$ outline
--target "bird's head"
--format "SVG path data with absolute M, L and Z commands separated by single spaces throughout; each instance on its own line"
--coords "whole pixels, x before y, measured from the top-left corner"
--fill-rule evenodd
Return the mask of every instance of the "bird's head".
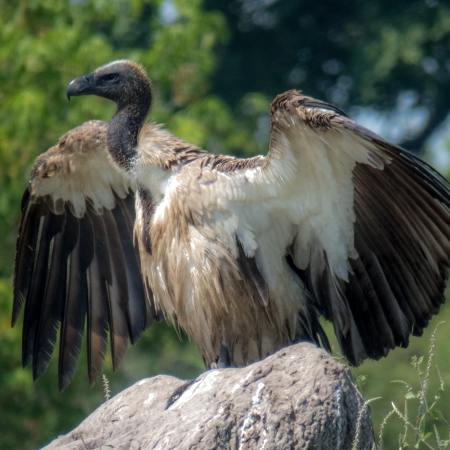
M 67 90 L 67 96 L 69 100 L 71 96 L 91 95 L 95 95 L 106 98 L 113 101 L 118 104 L 119 108 L 129 103 L 140 103 L 143 101 L 148 101 L 150 107 L 151 95 L 151 83 L 144 68 L 138 64 L 128 60 L 118 60 L 105 65 L 97 69 L 92 73 L 76 78 L 69 83 Z

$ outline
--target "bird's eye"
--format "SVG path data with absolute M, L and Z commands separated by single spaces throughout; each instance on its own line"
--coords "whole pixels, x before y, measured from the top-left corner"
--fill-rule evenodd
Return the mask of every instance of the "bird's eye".
M 106 81 L 111 81 L 113 82 L 118 80 L 118 75 L 116 74 L 108 74 L 101 77 Z

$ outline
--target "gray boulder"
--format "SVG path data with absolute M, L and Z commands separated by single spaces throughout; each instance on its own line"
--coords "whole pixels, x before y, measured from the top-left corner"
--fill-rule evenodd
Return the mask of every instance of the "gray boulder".
M 375 448 L 370 413 L 362 398 L 353 385 L 349 371 L 324 351 L 308 343 L 298 343 L 247 367 L 206 371 L 195 380 L 188 382 L 164 375 L 142 380 L 104 403 L 74 430 L 50 443 L 45 449 L 156 449 L 261 449 L 370 449 Z

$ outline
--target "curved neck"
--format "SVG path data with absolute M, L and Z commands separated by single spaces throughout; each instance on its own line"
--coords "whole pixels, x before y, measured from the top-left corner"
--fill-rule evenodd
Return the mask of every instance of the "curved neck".
M 113 159 L 119 167 L 128 171 L 132 170 L 133 165 L 137 155 L 138 136 L 151 105 L 151 94 L 149 86 L 148 89 L 141 89 L 137 95 L 128 98 L 126 103 L 118 102 L 118 107 L 108 127 L 107 136 L 109 151 Z

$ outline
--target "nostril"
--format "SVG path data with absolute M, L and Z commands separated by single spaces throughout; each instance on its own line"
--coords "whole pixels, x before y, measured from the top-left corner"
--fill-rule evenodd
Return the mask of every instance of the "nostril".
M 88 74 L 88 75 L 83 76 L 84 80 L 90 85 L 92 86 L 94 83 L 94 76 L 92 74 Z

